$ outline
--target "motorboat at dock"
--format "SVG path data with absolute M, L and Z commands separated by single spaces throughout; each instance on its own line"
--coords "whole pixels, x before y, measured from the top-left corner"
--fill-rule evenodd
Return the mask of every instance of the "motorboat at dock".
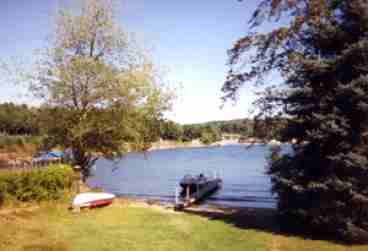
M 176 194 L 175 209 L 182 209 L 200 201 L 203 200 L 216 191 L 222 186 L 222 180 L 218 177 L 208 178 L 201 174 L 197 176 L 187 175 L 186 174 L 180 182 L 181 191 L 179 193 L 177 190 Z

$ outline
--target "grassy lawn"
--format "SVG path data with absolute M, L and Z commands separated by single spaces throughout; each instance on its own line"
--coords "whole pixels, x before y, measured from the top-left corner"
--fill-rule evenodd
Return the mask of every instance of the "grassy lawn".
M 306 250 L 321 251 L 343 251 L 348 250 L 359 251 L 368 250 L 368 246 L 357 246 L 351 247 L 334 244 L 330 242 L 307 240 L 296 237 L 289 237 L 273 233 L 268 227 L 250 223 L 249 225 L 237 223 L 231 218 L 214 217 L 209 215 L 203 216 L 186 213 L 176 213 L 156 207 L 147 207 L 119 202 L 114 204 L 110 207 L 73 213 L 67 210 L 66 205 L 61 203 L 53 205 L 47 204 L 37 207 L 25 209 L 6 209 L 0 210 L 0 250 L 4 251 L 8 250 L 41 251 L 96 250 L 100 251 L 115 250 L 158 250 L 181 250 L 185 251 L 196 250 L 202 251 L 211 250 L 223 250 L 260 251 L 264 250 L 275 251 L 302 251 Z M 248 219 L 245 215 L 242 219 Z

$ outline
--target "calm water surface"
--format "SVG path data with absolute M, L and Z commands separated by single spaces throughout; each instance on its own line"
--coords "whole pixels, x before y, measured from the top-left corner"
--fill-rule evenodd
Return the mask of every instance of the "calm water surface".
M 211 177 L 215 172 L 220 175 L 223 180 L 223 188 L 208 199 L 206 203 L 228 206 L 261 207 L 275 207 L 276 201 L 275 197 L 270 193 L 270 179 L 265 173 L 266 157 L 269 153 L 269 146 L 263 145 L 254 146 L 249 149 L 242 145 L 230 145 L 222 147 L 195 148 L 181 149 L 157 150 L 144 154 L 132 153 L 114 162 L 103 159 L 97 161 L 93 172 L 94 176 L 88 180 L 90 185 L 104 188 L 107 191 L 115 194 L 118 196 L 128 196 L 162 200 L 168 202 L 174 202 L 175 187 L 177 189 L 180 179 L 186 174 L 196 175 L 202 173 Z

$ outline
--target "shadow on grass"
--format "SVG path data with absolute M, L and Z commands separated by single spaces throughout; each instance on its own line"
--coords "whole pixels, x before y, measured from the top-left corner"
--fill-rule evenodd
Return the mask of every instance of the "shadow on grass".
M 272 209 L 249 208 L 231 209 L 219 209 L 207 208 L 193 207 L 182 210 L 187 213 L 198 215 L 207 218 L 211 220 L 220 220 L 239 228 L 244 229 L 251 229 L 263 231 L 277 234 L 281 234 L 282 232 L 277 221 L 276 210 Z
M 220 209 L 194 207 L 192 208 L 183 209 L 184 212 L 205 217 L 211 220 L 218 220 L 242 229 L 255 230 L 288 237 L 295 237 L 305 239 L 327 241 L 336 244 L 342 245 L 347 247 L 351 247 L 351 243 L 340 240 L 338 240 L 332 236 L 323 236 L 305 232 L 286 229 L 277 216 L 277 209 L 257 208 L 226 209 L 228 208 Z

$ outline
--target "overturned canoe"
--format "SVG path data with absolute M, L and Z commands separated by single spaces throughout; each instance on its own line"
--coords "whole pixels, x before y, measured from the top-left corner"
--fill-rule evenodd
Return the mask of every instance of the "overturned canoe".
M 91 208 L 95 207 L 104 206 L 108 205 L 112 203 L 115 197 L 115 194 L 96 192 L 87 192 L 85 193 L 81 193 L 77 195 L 76 196 L 73 200 L 72 205 L 72 207 L 80 207 L 78 208 L 87 207 Z

